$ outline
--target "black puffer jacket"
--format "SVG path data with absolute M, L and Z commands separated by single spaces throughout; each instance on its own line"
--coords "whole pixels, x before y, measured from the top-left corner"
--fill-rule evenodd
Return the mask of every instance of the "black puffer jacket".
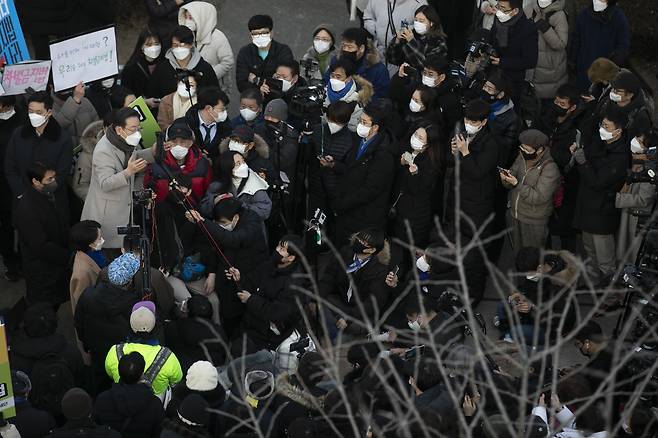
M 92 417 L 98 424 L 108 426 L 115 430 L 120 432 L 123 438 L 155 438 L 159 437 L 162 421 L 164 417 L 164 410 L 161 402 L 153 393 L 149 387 L 141 383 L 130 385 L 120 383 L 113 384 L 112 388 L 99 394 L 93 408 Z
M 243 330 L 259 350 L 263 348 L 274 350 L 287 338 L 289 337 L 301 319 L 296 299 L 298 298 L 303 301 L 304 297 L 300 295 L 295 286 L 302 287 L 304 274 L 298 262 L 285 269 L 277 268 L 272 261 L 268 260 L 259 266 L 245 282 L 243 286 L 252 294 L 246 304 L 246 312 L 243 321 Z M 270 322 L 275 324 L 281 334 L 275 334 L 270 328 Z
M 175 354 L 181 364 L 182 369 L 186 370 L 195 362 L 201 360 L 208 360 L 217 366 L 224 364 L 226 360 L 226 354 L 227 342 L 226 335 L 222 327 L 213 323 L 210 318 L 189 318 L 189 317 L 169 322 L 166 327 L 166 337 L 168 346 Z
M 388 247 L 386 247 L 375 256 L 371 257 L 369 262 L 360 269 L 348 275 L 343 266 L 349 266 L 353 261 L 354 253 L 350 247 L 345 247 L 340 252 L 341 261 L 334 258 L 325 271 L 318 284 L 319 292 L 321 296 L 336 307 L 349 318 L 365 323 L 365 317 L 374 322 L 375 315 L 381 315 L 384 311 L 389 302 L 390 289 L 385 282 L 390 256 Z M 348 298 L 347 292 L 350 287 L 350 276 L 353 282 L 352 295 Z M 348 328 L 354 325 L 348 320 Z
M 85 350 L 91 353 L 94 358 L 100 360 L 99 364 L 104 363 L 106 354 L 112 346 L 125 341 L 131 332 L 129 321 L 133 306 L 139 299 L 133 290 L 124 290 L 104 281 L 94 286 L 86 289 L 80 297 L 76 307 L 75 316 L 75 327 L 79 338 L 82 342 Z
M 338 197 L 332 206 L 337 215 L 337 226 L 338 242 L 344 243 L 352 233 L 370 227 L 384 227 L 389 206 L 389 198 L 392 182 L 392 175 L 395 169 L 394 158 L 391 154 L 392 142 L 387 133 L 379 132 L 373 139 L 361 156 L 357 158 L 359 143 L 357 142 L 347 156 L 345 172 L 340 179 L 338 190 Z
M 219 428 L 220 414 L 215 411 L 219 411 L 226 398 L 226 391 L 222 385 L 218 384 L 216 388 L 208 391 L 200 391 L 189 389 L 184 381 L 180 381 L 172 390 L 172 397 L 166 409 L 166 416 L 169 418 L 177 418 L 177 410 L 186 397 L 191 394 L 196 394 L 205 399 L 208 404 L 210 409 L 216 412 L 210 411 L 210 420 L 208 426 L 208 432 L 213 436 L 221 436 Z
M 228 231 L 211 221 L 205 221 L 206 226 L 211 235 L 217 242 L 232 265 L 239 269 L 242 275 L 248 277 L 250 272 L 268 257 L 266 241 L 260 217 L 256 213 L 243 208 L 238 222 L 233 231 Z M 245 307 L 239 300 L 237 296 L 234 282 L 227 280 L 225 275 L 217 275 L 216 284 L 216 290 L 222 303 L 220 314 L 223 319 L 239 317 L 244 313 Z M 224 261 L 220 259 L 219 273 L 228 268 Z
M 497 166 L 500 162 L 501 148 L 487 125 L 471 140 L 469 147 L 469 155 L 460 158 L 459 193 L 461 197 L 461 210 L 477 225 L 481 225 L 484 221 L 494 210 L 495 191 L 499 181 Z
M 331 134 L 326 124 L 324 126 L 316 125 L 311 138 L 311 145 L 314 151 L 309 163 L 309 171 L 308 182 L 309 192 L 317 196 L 329 199 L 333 203 L 338 195 L 337 190 L 340 179 L 345 170 L 347 157 L 354 146 L 353 135 L 349 130 L 347 125 L 334 134 Z M 328 156 L 332 157 L 335 163 L 334 167 L 322 167 L 316 156 Z
M 412 233 L 414 245 L 422 248 L 428 243 L 429 233 L 433 223 L 432 213 L 433 209 L 432 200 L 433 189 L 439 180 L 439 165 L 431 160 L 427 151 L 416 156 L 414 163 L 419 169 L 415 174 L 410 173 L 408 166 L 399 165 L 397 172 L 395 186 L 392 199 L 395 204 L 396 217 L 395 226 L 395 237 L 409 242 L 405 221 L 409 221 Z
M 242 47 L 237 55 L 236 64 L 236 80 L 238 91 L 242 92 L 246 89 L 251 88 L 255 88 L 258 86 L 248 80 L 250 72 L 260 79 L 272 77 L 279 65 L 284 62 L 292 62 L 294 59 L 291 49 L 286 45 L 273 40 L 267 56 L 264 60 L 259 56 L 258 49 L 254 44 L 250 43 Z
M 630 163 L 630 153 L 626 136 L 622 135 L 617 141 L 607 144 L 598 137 L 593 140 L 591 144 L 585 146 L 586 163 L 577 166 L 580 177 L 574 221 L 574 227 L 588 233 L 606 235 L 614 234 L 618 229 L 621 211 L 615 207 L 616 194 L 624 184 Z
M 30 337 L 23 330 L 13 338 L 11 348 L 11 357 L 10 355 L 12 369 L 24 371 L 26 374 L 30 375 L 35 364 L 41 360 L 51 357 L 62 359 L 68 366 L 72 375 L 80 380 L 83 375 L 83 362 L 79 351 L 76 346 L 68 342 L 64 336 L 58 333 L 54 333 L 50 335 L 41 337 Z
M 562 204 L 555 209 L 550 225 L 551 231 L 558 234 L 571 233 L 579 182 L 579 177 L 577 167 L 570 150 L 570 146 L 576 141 L 577 121 L 582 109 L 578 109 L 562 123 L 558 123 L 554 115 L 545 117 L 543 121 L 542 131 L 549 135 L 550 145 L 550 152 L 559 169 L 562 176 L 562 187 L 557 190 L 562 193 Z

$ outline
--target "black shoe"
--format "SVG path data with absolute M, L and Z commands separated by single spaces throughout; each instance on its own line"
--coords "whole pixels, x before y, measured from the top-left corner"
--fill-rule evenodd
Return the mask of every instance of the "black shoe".
M 10 282 L 16 282 L 20 280 L 21 276 L 18 271 L 12 271 L 8 270 L 3 274 L 4 279 Z

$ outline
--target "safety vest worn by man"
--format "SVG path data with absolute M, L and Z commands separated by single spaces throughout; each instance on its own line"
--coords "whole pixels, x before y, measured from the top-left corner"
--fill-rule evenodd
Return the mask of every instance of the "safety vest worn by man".
M 114 346 L 110 349 L 106 357 L 105 365 L 106 373 L 112 378 L 115 383 L 118 383 L 120 378 L 118 368 L 119 361 L 123 355 L 136 351 L 143 356 L 145 363 L 145 369 L 142 381 L 149 384 L 156 396 L 160 396 L 165 393 L 168 388 L 172 387 L 182 379 L 183 375 L 180 363 L 175 355 L 168 348 L 157 345 L 151 345 L 136 343 L 122 343 Z

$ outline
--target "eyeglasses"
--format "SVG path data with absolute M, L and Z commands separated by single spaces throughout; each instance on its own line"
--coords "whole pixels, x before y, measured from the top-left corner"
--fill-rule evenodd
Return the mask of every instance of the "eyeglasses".
M 270 34 L 270 33 L 269 29 L 268 31 L 254 31 L 250 32 L 253 37 L 261 36 L 265 36 Z
M 503 9 L 501 5 L 499 4 L 497 4 L 494 8 L 499 11 L 503 12 L 504 13 L 508 13 L 512 11 L 514 9 Z

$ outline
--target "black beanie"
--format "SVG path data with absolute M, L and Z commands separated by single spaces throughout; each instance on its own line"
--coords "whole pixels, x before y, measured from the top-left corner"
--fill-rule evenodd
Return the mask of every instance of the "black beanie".
M 182 402 L 178 409 L 178 416 L 181 422 L 190 426 L 206 426 L 209 421 L 209 411 L 208 413 L 209 406 L 206 400 L 198 394 L 189 394 Z

